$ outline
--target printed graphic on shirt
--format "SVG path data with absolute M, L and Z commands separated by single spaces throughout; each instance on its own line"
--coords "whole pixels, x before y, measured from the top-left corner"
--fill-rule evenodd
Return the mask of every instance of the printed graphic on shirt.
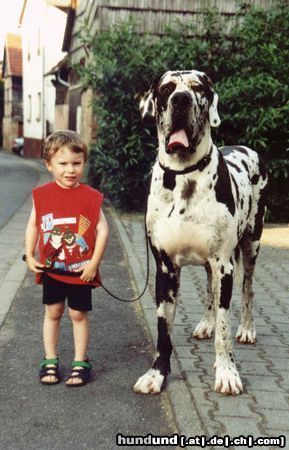
M 89 219 L 84 216 L 80 215 L 79 218 L 73 217 L 59 218 L 55 219 L 52 212 L 41 217 L 42 222 L 41 227 L 43 234 L 43 238 L 45 262 L 44 263 L 46 267 L 70 271 L 73 271 L 80 268 L 90 261 L 91 252 L 84 237 L 84 235 L 89 228 L 91 223 Z

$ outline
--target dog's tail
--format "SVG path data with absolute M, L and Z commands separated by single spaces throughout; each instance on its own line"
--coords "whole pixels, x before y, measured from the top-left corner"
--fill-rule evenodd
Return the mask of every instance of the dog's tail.
M 242 258 L 242 254 L 241 250 L 239 246 L 237 246 L 234 252 L 233 258 L 234 268 L 234 279 L 235 285 L 239 291 L 241 287 L 241 278 Z

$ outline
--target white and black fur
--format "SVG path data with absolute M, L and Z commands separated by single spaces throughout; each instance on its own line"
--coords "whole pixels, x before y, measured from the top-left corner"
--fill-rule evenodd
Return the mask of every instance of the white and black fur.
M 148 200 L 147 221 L 148 236 L 156 264 L 156 298 L 158 321 L 157 352 L 151 369 L 138 380 L 134 387 L 135 392 L 157 394 L 163 388 L 170 370 L 170 358 L 172 350 L 171 336 L 179 287 L 181 267 L 185 265 L 203 265 L 207 273 L 207 296 L 204 315 L 193 334 L 196 339 L 211 338 L 215 330 L 215 391 L 227 394 L 240 394 L 243 388 L 233 355 L 229 316 L 234 271 L 238 262 L 242 261 L 244 270 L 242 293 L 241 322 L 237 332 L 237 340 L 244 344 L 253 344 L 256 340 L 256 332 L 253 317 L 253 298 L 252 279 L 259 248 L 265 210 L 265 189 L 267 182 L 266 171 L 257 153 L 244 146 L 231 146 L 218 149 L 212 142 L 210 127 L 218 126 L 220 122 L 217 109 L 218 98 L 210 79 L 202 72 L 191 70 L 178 72 L 169 71 L 154 82 L 149 91 L 141 101 L 140 108 L 143 119 L 151 122 L 156 121 L 159 147 L 157 159 L 153 168 L 150 192 Z M 175 142 L 170 147 L 169 142 L 179 129 L 187 136 L 188 146 Z

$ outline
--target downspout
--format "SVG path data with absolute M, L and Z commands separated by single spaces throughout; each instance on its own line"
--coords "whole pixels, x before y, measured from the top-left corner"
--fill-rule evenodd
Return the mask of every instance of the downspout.
M 60 75 L 59 71 L 58 70 L 55 74 L 56 78 L 57 81 L 62 85 L 68 88 L 69 88 L 70 84 L 69 86 L 69 83 L 61 78 Z

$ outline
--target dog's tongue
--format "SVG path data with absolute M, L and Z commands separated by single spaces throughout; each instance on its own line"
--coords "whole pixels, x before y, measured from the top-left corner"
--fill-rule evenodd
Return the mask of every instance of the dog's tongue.
M 172 134 L 170 137 L 168 145 L 168 149 L 171 150 L 176 146 L 182 146 L 186 148 L 190 147 L 189 146 L 189 143 L 187 135 L 184 129 L 182 129 Z

